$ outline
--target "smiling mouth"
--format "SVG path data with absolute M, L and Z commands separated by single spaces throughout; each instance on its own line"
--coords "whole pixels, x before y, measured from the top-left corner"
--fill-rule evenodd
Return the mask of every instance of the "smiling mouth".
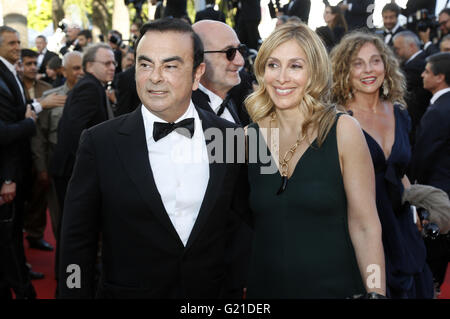
M 161 96 L 167 93 L 167 91 L 150 90 L 149 90 L 147 91 L 152 95 L 157 96 Z
M 375 77 L 367 77 L 369 78 L 362 79 L 361 82 L 366 85 L 370 85 L 374 83 L 376 83 L 374 82 L 378 79 Z
M 287 89 L 283 89 L 275 88 L 275 92 L 279 95 L 281 96 L 285 96 L 288 95 L 294 91 L 294 89 L 292 88 Z

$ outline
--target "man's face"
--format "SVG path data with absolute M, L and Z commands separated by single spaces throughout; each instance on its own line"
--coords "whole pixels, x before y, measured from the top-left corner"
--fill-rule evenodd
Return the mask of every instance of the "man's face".
M 383 12 L 382 15 L 384 27 L 389 30 L 391 30 L 394 28 L 398 21 L 398 18 L 395 12 L 387 10 L 388 11 Z
M 26 79 L 32 81 L 36 78 L 37 72 L 37 58 L 35 57 L 23 57 L 22 61 L 23 67 L 23 75 L 24 79 Z
M 128 68 L 133 66 L 135 62 L 135 57 L 134 53 L 130 52 L 128 52 L 125 56 L 122 61 L 122 69 L 124 70 L 128 69 Z
M 87 44 L 87 39 L 84 35 L 80 35 L 76 38 L 78 39 L 78 43 L 81 48 L 84 48 Z
M 15 64 L 20 58 L 20 41 L 17 33 L 13 32 L 4 32 L 2 35 L 3 40 L 0 46 L 0 55 L 12 64 Z
M 402 61 L 406 61 L 407 60 L 412 56 L 410 47 L 407 43 L 403 37 L 397 37 L 393 42 L 394 50 L 397 55 Z
M 67 36 L 70 41 L 74 41 L 77 37 L 80 31 L 80 29 L 71 27 L 68 27 L 67 32 Z
M 445 35 L 449 33 L 450 29 L 450 17 L 448 14 L 444 13 L 443 13 L 439 15 L 438 19 L 440 27 L 441 30 L 443 35 Z
M 241 80 L 239 74 L 240 69 L 243 67 L 245 62 L 243 57 L 238 50 L 232 62 L 228 60 L 225 53 L 207 53 L 204 55 L 206 66 L 205 74 L 202 76 L 201 83 L 207 88 L 223 98 L 231 88 L 239 84 Z M 202 34 L 202 40 L 205 39 L 204 44 L 204 51 L 221 51 L 238 46 L 240 42 L 235 33 L 232 29 L 225 26 L 220 26 L 220 32 L 207 32 Z
M 133 24 L 132 24 L 130 29 L 130 33 L 135 36 L 138 37 L 139 37 L 139 29 L 137 25 Z
M 82 58 L 79 56 L 72 56 L 67 60 L 66 64 L 63 69 L 63 74 L 69 86 L 69 87 L 73 87 L 76 83 L 81 77 L 84 73 L 82 67 Z
M 153 32 L 149 31 L 141 39 L 137 48 L 136 55 L 137 59 L 136 66 L 136 83 L 138 95 L 144 106 L 151 112 L 160 118 L 172 123 L 186 111 L 190 103 L 192 91 L 197 89 L 199 81 L 204 69 L 204 64 L 202 64 L 193 72 L 193 41 L 191 36 L 185 33 L 169 31 L 167 32 Z
M 424 71 L 421 75 L 423 79 L 423 88 L 429 91 L 433 94 L 436 92 L 439 86 L 441 78 L 442 78 L 442 74 L 438 74 L 436 75 L 432 72 L 430 63 L 427 63 Z
M 447 40 L 443 41 L 442 41 L 440 45 L 440 51 L 443 52 L 450 52 L 450 39 Z
M 115 72 L 115 60 L 113 52 L 111 50 L 103 48 L 99 48 L 96 54 L 95 62 L 87 62 L 87 71 L 96 77 L 97 79 L 105 84 L 108 82 L 113 80 Z
M 45 48 L 47 44 L 46 43 L 44 39 L 40 37 L 37 37 L 35 41 L 36 47 L 39 53 L 41 53 Z

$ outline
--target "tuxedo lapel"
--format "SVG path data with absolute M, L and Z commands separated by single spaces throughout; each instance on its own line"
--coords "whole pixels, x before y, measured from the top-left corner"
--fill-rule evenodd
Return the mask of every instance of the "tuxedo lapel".
M 115 137 L 116 146 L 120 157 L 128 174 L 136 186 L 142 198 L 151 212 L 155 214 L 158 219 L 173 237 L 178 241 L 180 245 L 183 245 L 165 209 L 156 185 L 150 165 L 148 155 L 148 150 L 146 141 L 144 124 L 141 111 L 141 107 L 139 107 L 128 116 L 120 127 Z
M 22 92 L 19 87 L 15 77 L 13 73 L 8 69 L 2 61 L 0 61 L 0 72 L 1 72 L 6 84 L 13 95 L 12 99 L 16 100 L 16 103 L 24 108 L 25 104 L 23 98 Z
M 186 246 L 186 249 L 190 248 L 198 236 L 205 224 L 215 204 L 223 186 L 223 182 L 226 171 L 226 164 L 222 163 L 213 163 L 210 156 L 210 152 L 208 150 L 209 162 L 209 180 L 203 201 L 196 221 L 192 230 Z M 197 109 L 200 118 L 202 122 L 202 127 L 204 132 L 210 128 L 218 128 L 212 119 L 213 115 L 206 111 L 206 112 L 201 109 Z M 209 144 L 214 141 L 214 136 L 210 139 L 206 139 L 206 143 L 207 149 Z M 224 138 L 225 138 L 225 134 L 224 130 L 221 130 Z M 224 140 L 222 145 L 226 145 Z
M 209 102 L 210 102 L 208 95 L 199 89 L 195 90 L 197 91 L 193 91 L 192 96 L 192 100 L 196 107 L 199 108 L 208 112 L 211 112 L 215 114 L 211 107 L 210 106 Z

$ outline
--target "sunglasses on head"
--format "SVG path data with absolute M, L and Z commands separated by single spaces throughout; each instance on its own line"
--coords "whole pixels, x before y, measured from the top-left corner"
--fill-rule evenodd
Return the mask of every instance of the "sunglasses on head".
M 247 48 L 245 44 L 241 44 L 237 47 L 234 47 L 219 51 L 204 51 L 204 53 L 225 53 L 226 55 L 227 60 L 232 61 L 233 61 L 236 55 L 236 53 L 238 50 L 243 57 L 246 54 L 247 50 Z

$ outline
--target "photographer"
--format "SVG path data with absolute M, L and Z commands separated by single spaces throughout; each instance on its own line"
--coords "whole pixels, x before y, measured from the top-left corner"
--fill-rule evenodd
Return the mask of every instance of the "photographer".
M 58 26 L 62 29 L 62 31 L 66 33 L 66 40 L 65 44 L 59 51 L 63 57 L 67 52 L 76 51 L 80 51 L 82 50 L 78 43 L 77 37 L 81 30 L 80 26 L 76 24 L 72 24 L 67 27 L 66 24 L 63 23 Z
M 110 30 L 108 34 L 108 42 L 109 46 L 113 49 L 115 60 L 117 62 L 117 66 L 115 70 L 116 74 L 122 72 L 122 57 L 123 55 L 122 50 L 127 48 L 126 44 L 122 42 L 122 34 L 118 31 L 114 30 Z

